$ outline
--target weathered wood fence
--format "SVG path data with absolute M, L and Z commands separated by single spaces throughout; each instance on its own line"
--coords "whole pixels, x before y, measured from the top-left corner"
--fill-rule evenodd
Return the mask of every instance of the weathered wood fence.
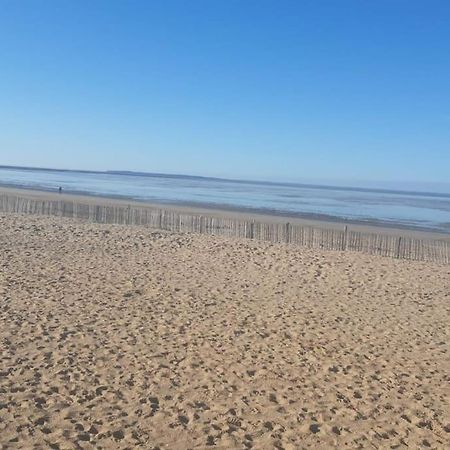
M 266 223 L 235 218 L 226 218 L 195 214 L 188 214 L 145 206 L 110 204 L 98 204 L 83 203 L 66 199 L 54 200 L 31 198 L 0 193 L 0 212 L 46 215 L 84 219 L 93 222 L 102 223 L 140 225 L 163 230 L 187 232 L 248 238 L 276 242 L 290 243 L 311 248 L 319 248 L 329 250 L 348 250 L 402 259 L 436 262 L 450 264 L 450 241 L 435 239 L 423 239 L 411 237 L 372 233 L 350 230 L 346 227 L 342 229 L 329 229 L 286 223 Z

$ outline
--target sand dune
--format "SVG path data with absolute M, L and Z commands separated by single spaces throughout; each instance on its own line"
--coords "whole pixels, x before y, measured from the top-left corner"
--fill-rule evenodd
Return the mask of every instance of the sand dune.
M 2 448 L 83 449 L 185 449 L 192 448 L 253 449 L 402 448 L 450 448 L 450 266 L 395 260 L 341 252 L 323 252 L 285 245 L 200 235 L 170 233 L 135 227 L 89 224 L 71 220 L 33 216 L 0 215 L 0 444 Z

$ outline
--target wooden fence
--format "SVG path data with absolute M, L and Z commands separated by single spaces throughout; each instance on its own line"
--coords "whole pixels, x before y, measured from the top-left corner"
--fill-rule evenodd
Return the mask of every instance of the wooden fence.
M 171 211 L 147 206 L 137 206 L 114 204 L 91 204 L 68 200 L 54 200 L 31 198 L 0 193 L 0 212 L 48 215 L 83 219 L 93 222 L 101 223 L 139 225 L 164 230 L 248 238 L 274 242 L 290 243 L 311 248 L 354 251 L 402 259 L 436 262 L 450 264 L 450 241 L 434 239 L 423 239 L 411 237 L 372 233 L 350 230 L 346 227 L 342 229 L 329 229 L 286 223 L 266 223 L 235 218 L 225 218 Z

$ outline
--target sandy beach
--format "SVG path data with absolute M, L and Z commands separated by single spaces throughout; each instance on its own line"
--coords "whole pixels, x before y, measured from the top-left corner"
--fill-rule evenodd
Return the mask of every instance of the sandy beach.
M 153 230 L 148 228 L 93 224 L 64 218 L 0 214 L 0 445 L 2 449 L 170 449 L 215 448 L 225 449 L 432 448 L 450 448 L 450 266 L 386 258 L 346 252 L 323 251 L 258 241 Z

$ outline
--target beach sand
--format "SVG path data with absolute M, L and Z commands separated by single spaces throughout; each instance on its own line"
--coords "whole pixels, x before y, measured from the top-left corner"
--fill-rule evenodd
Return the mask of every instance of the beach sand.
M 339 252 L 327 252 L 286 245 L 202 235 L 169 233 L 138 227 L 91 224 L 74 220 L 34 216 L 0 215 L 0 448 L 85 449 L 159 449 L 220 448 L 225 449 L 450 448 L 450 266 Z

